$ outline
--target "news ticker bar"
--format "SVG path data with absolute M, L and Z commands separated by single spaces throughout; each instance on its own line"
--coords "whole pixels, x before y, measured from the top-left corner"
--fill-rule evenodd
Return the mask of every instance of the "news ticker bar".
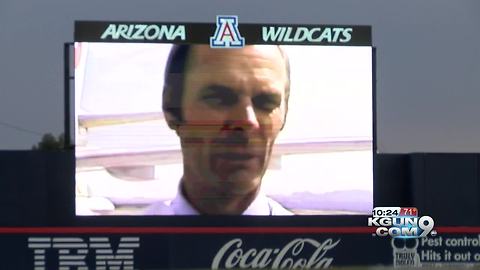
M 74 267 L 85 269 L 104 269 L 110 265 L 121 266 L 125 269 L 173 269 L 284 269 L 288 268 L 307 269 L 327 268 L 331 266 L 374 265 L 390 265 L 396 267 L 416 267 L 432 265 L 480 266 L 480 227 L 437 227 L 438 234 L 421 237 L 382 237 L 375 234 L 376 227 L 360 226 L 312 227 L 299 226 L 281 227 L 165 227 L 0 227 L 0 238 L 2 245 L 9 248 L 0 254 L 0 258 L 7 269 L 70 269 Z M 390 209 L 382 208 L 377 211 L 398 210 L 394 207 Z
M 74 41 L 78 42 L 116 42 L 139 43 L 165 43 L 188 44 L 209 44 L 211 38 L 215 36 L 218 24 L 212 23 L 183 23 L 161 22 L 137 22 L 75 21 Z M 341 46 L 372 46 L 372 33 L 371 26 L 357 25 L 311 25 L 289 24 L 243 24 L 240 17 L 238 24 L 238 33 L 245 40 L 245 44 L 271 44 L 294 45 L 318 45 Z
M 303 233 L 273 233 L 285 228 L 271 228 L 255 227 L 247 233 L 241 228 L 229 228 L 228 233 L 192 233 L 173 228 L 131 227 L 78 227 L 18 228 L 14 232 L 11 228 L 3 227 L 0 234 L 0 240 L 5 248 L 0 254 L 3 269 L 109 269 L 105 266 L 120 266 L 126 269 L 283 269 L 291 268 L 302 269 L 314 269 L 331 267 L 388 265 L 396 267 L 416 267 L 433 265 L 458 266 L 480 266 L 480 227 L 468 227 L 475 230 L 475 235 L 445 233 L 437 236 L 414 239 L 383 238 L 360 232 L 365 227 L 348 227 L 355 229 L 356 233 L 340 234 L 334 232 L 312 233 L 321 229 L 334 229 L 345 232 L 347 227 L 330 227 L 321 228 L 289 227 L 297 232 L 301 229 Z M 211 231 L 227 228 L 207 227 Z M 442 227 L 458 231 L 460 227 Z M 176 229 L 174 233 L 165 229 Z M 264 235 L 258 236 L 259 231 Z
M 124 233 L 129 234 L 370 234 L 374 232 L 376 228 L 368 227 L 0 227 L 0 234 L 63 234 L 67 233 L 90 234 L 120 234 Z M 466 234 L 476 234 L 480 233 L 480 227 L 454 226 L 445 226 L 443 227 L 435 227 L 437 233 L 446 233 L 453 234 L 457 233 Z

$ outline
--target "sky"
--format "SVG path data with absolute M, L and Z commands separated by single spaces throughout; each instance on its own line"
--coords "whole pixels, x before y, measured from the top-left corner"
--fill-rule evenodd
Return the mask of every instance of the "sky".
M 240 23 L 339 24 L 372 25 L 373 43 L 377 50 L 376 118 L 378 151 L 388 153 L 427 152 L 480 152 L 480 127 L 478 123 L 480 92 L 480 0 L 424 0 L 386 1 L 378 0 L 298 1 L 276 0 L 254 1 L 199 1 L 189 0 L 165 1 L 141 0 L 137 1 L 115 0 L 99 1 L 31 0 L 1 0 L 0 5 L 0 150 L 27 149 L 39 141 L 43 133 L 60 134 L 63 130 L 64 112 L 63 43 L 73 41 L 73 24 L 75 20 L 177 21 L 182 22 L 213 22 L 216 15 L 238 15 Z

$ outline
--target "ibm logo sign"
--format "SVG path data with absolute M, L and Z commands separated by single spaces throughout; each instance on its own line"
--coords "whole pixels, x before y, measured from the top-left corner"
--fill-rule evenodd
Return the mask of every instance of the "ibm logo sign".
M 89 251 L 93 248 L 95 256 L 95 270 L 134 270 L 134 249 L 140 247 L 139 237 L 121 237 L 118 246 L 117 250 L 113 250 L 108 237 L 89 237 L 86 243 L 84 239 L 75 237 L 30 237 L 28 240 L 28 248 L 33 249 L 34 261 L 34 270 L 45 270 L 49 269 L 70 270 L 89 270 L 86 260 Z M 58 257 L 58 268 L 51 265 L 46 265 L 46 249 L 56 249 Z

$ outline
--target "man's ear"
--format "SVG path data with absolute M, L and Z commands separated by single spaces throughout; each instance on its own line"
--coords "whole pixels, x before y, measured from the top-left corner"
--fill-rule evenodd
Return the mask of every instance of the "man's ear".
M 176 102 L 172 99 L 174 99 L 173 94 L 173 90 L 172 88 L 165 85 L 163 91 L 163 101 L 162 108 L 164 115 L 164 117 L 170 129 L 171 129 L 178 132 L 178 128 L 180 123 L 180 119 L 179 118 L 181 114 L 181 110 L 180 106 L 175 106 Z
M 165 111 L 164 112 L 164 116 L 167 123 L 170 129 L 174 130 L 174 131 L 178 132 L 179 125 L 179 121 L 172 113 Z
M 288 101 L 285 106 L 285 112 L 282 125 L 280 129 L 280 131 L 282 131 L 286 123 L 287 116 L 288 112 Z

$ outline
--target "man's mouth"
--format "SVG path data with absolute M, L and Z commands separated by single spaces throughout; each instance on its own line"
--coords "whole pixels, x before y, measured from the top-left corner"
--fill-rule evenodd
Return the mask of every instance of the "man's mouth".
M 246 161 L 251 159 L 255 157 L 255 155 L 248 153 L 238 153 L 230 152 L 228 153 L 223 153 L 217 154 L 217 158 L 218 156 L 219 158 L 233 161 Z

